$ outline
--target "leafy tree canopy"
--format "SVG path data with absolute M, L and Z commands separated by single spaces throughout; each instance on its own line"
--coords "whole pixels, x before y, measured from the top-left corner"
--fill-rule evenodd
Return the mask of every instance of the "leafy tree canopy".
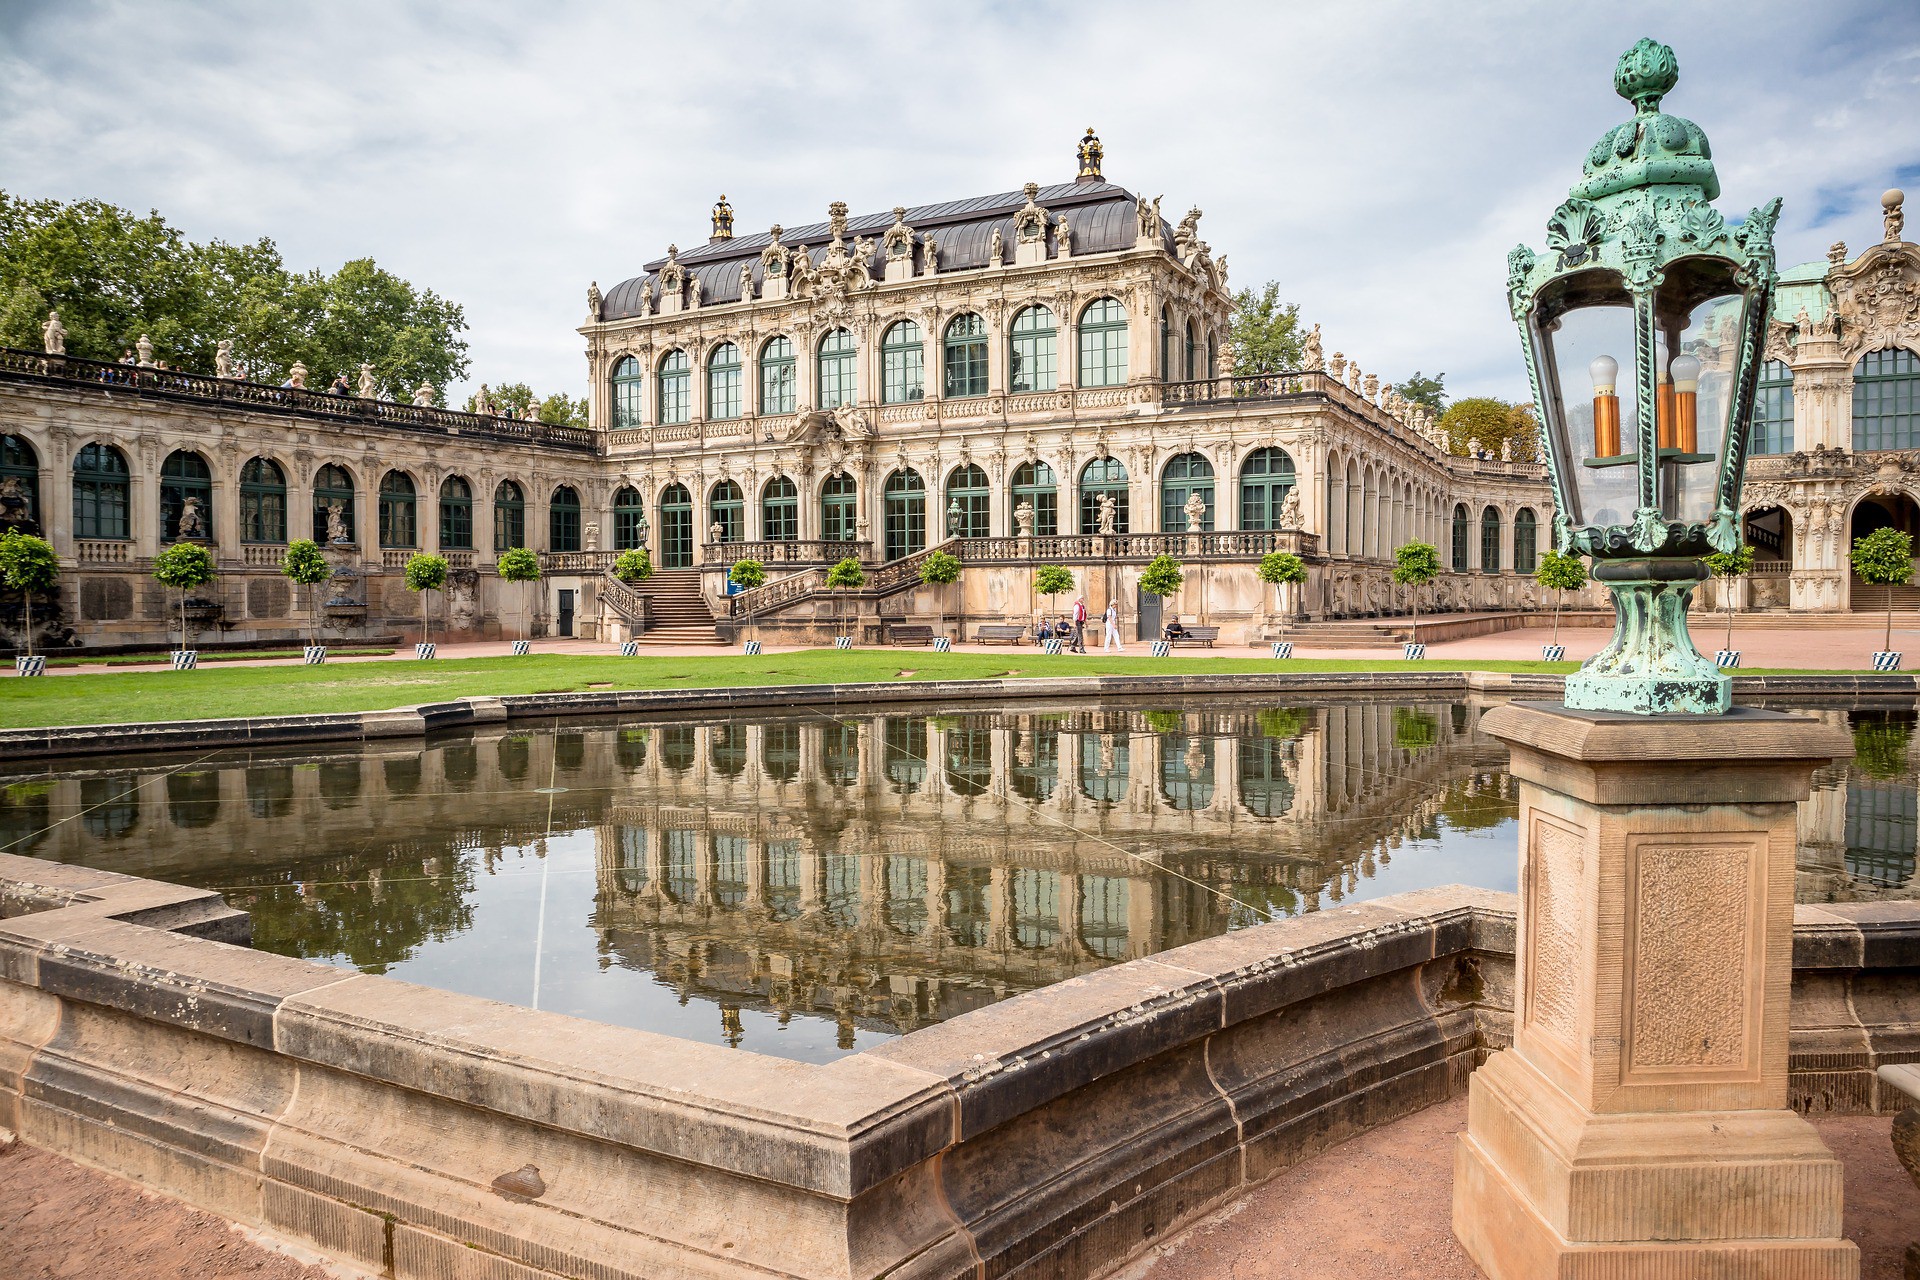
M 1536 581 L 1544 588 L 1557 591 L 1578 590 L 1587 585 L 1588 577 L 1584 561 L 1580 557 L 1549 550 L 1541 557 L 1534 574 Z
M 1518 405 L 1494 397 L 1471 397 L 1457 401 L 1442 414 L 1439 424 L 1451 453 L 1464 457 L 1481 448 L 1497 457 L 1505 444 L 1511 443 L 1511 457 L 1517 461 L 1531 461 L 1537 457 L 1538 425 L 1530 405 Z
M 1273 585 L 1297 583 L 1307 581 L 1306 563 L 1297 555 L 1284 552 L 1273 552 L 1262 557 L 1256 572 L 1260 581 Z
M 207 584 L 215 578 L 215 564 L 212 556 L 203 546 L 189 542 L 178 542 L 166 548 L 155 557 L 153 576 L 166 587 L 188 590 Z
M 1902 585 L 1910 581 L 1913 574 L 1912 541 L 1910 535 L 1887 526 L 1873 531 L 1854 541 L 1849 553 L 1852 568 L 1862 580 L 1872 585 Z
M 540 578 L 540 569 L 537 556 L 526 547 L 514 547 L 503 552 L 498 559 L 496 569 L 502 580 L 510 582 L 531 582 Z
M 312 586 L 328 580 L 334 573 L 317 543 L 310 539 L 298 539 L 289 543 L 282 564 L 282 573 L 295 584 Z
M 1280 302 L 1278 281 L 1270 281 L 1258 292 L 1246 287 L 1234 295 L 1229 337 L 1233 346 L 1235 375 L 1255 375 L 1294 371 L 1301 367 L 1303 338 L 1298 304 Z
M 1446 405 L 1443 383 L 1446 375 L 1442 372 L 1429 378 L 1416 370 L 1411 376 L 1396 385 L 1395 389 L 1408 400 L 1428 408 L 1437 416 L 1444 412 Z
M 1395 566 L 1392 573 L 1393 580 L 1399 585 L 1421 585 L 1431 581 L 1440 571 L 1440 560 L 1433 544 L 1415 541 L 1405 544 L 1395 549 Z
M 857 589 L 866 583 L 866 574 L 858 559 L 851 557 L 847 557 L 836 563 L 829 571 L 826 581 L 827 587 L 835 589 Z
M 1755 557 L 1754 549 L 1750 545 L 1742 544 L 1736 551 L 1729 553 L 1714 553 L 1705 557 L 1705 564 L 1716 577 L 1729 578 L 1739 577 L 1751 571 Z
M 921 580 L 926 585 L 949 585 L 957 580 L 961 571 L 961 563 L 958 558 L 950 553 L 942 551 L 934 551 L 923 561 L 921 569 Z
M 1074 586 L 1074 579 L 1071 571 L 1060 565 L 1048 565 L 1040 567 L 1035 576 L 1035 588 L 1039 593 L 1050 597 L 1072 590 Z
M 765 584 L 767 576 L 765 566 L 761 561 L 749 558 L 736 561 L 729 569 L 728 582 L 745 590 L 752 590 Z
M 426 553 L 419 553 L 410 557 L 404 566 L 405 582 L 408 589 L 415 592 L 442 590 L 446 584 L 449 568 L 447 560 L 440 556 Z
M 58 556 L 51 544 L 42 538 L 10 528 L 0 535 L 0 582 L 12 590 L 37 594 L 51 590 L 59 574 Z
M 541 399 L 536 420 L 550 425 L 588 427 L 588 402 L 585 396 L 575 400 L 562 392 Z M 535 398 L 533 391 L 525 382 L 489 387 L 489 395 L 495 413 L 507 414 L 524 419 Z M 463 408 L 469 412 L 476 412 L 477 392 L 468 396 Z
M 1171 555 L 1161 555 L 1152 560 L 1140 576 L 1139 588 L 1149 594 L 1164 598 L 1171 596 L 1179 591 L 1185 578 L 1180 562 Z
M 620 581 L 630 587 L 651 578 L 654 570 L 649 551 L 644 548 L 633 548 L 619 554 L 614 561 L 613 574 Z

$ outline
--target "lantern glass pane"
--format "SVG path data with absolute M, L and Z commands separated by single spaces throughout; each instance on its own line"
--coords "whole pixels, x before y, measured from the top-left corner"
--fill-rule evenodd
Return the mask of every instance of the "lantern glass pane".
M 1554 448 L 1572 508 L 1568 516 L 1574 527 L 1630 524 L 1637 505 L 1637 414 L 1634 399 L 1634 316 L 1624 289 L 1616 286 L 1580 289 L 1549 286 L 1535 309 L 1533 330 L 1549 448 Z M 1591 273 L 1563 284 L 1574 285 L 1603 273 Z
M 1746 304 L 1745 296 L 1733 279 L 1731 265 L 1715 259 L 1690 259 L 1671 264 L 1656 299 L 1657 356 L 1660 381 L 1658 427 L 1660 508 L 1666 519 L 1695 523 L 1708 522 L 1716 506 L 1721 459 L 1734 398 Z

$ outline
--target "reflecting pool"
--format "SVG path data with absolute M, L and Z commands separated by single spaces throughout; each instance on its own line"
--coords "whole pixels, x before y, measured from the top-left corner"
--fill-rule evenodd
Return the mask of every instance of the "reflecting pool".
M 1312 708 L 1207 700 L 1182 708 L 1027 705 L 994 712 L 811 710 L 730 719 L 575 722 L 361 747 L 103 758 L 0 774 L 0 849 L 219 890 L 253 917 L 255 946 L 489 998 L 816 1062 L 1035 987 L 1232 929 L 1337 903 L 1455 881 L 1511 890 L 1516 875 L 1515 796 L 1503 746 L 1478 732 L 1478 705 L 1340 703 Z M 1821 772 L 1801 812 L 1801 900 L 1913 895 L 1917 820 L 1910 706 L 1820 713 L 1854 728 L 1856 761 Z

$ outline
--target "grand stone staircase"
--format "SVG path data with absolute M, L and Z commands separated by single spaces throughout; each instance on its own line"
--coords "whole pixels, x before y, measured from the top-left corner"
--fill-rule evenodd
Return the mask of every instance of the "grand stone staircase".
M 642 646 L 707 645 L 719 643 L 713 616 L 702 591 L 699 570 L 658 570 L 636 590 L 607 573 L 599 584 L 602 598 L 617 614 L 637 628 L 634 637 Z M 645 630 L 637 630 L 644 620 Z

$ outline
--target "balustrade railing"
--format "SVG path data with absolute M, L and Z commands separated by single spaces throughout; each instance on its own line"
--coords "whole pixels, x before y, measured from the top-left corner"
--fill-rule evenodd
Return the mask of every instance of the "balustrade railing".
M 871 556 L 872 541 L 794 540 L 762 540 L 747 542 L 716 542 L 703 544 L 701 561 L 706 567 L 729 566 L 741 560 L 753 559 L 768 565 L 832 563 L 850 557 L 864 562 Z
M 608 572 L 621 552 L 606 550 L 561 552 L 542 551 L 538 555 L 543 573 L 598 574 Z
M 125 564 L 132 563 L 134 547 L 130 541 L 107 540 L 83 540 L 75 542 L 75 558 L 82 563 Z
M 277 568 L 283 563 L 287 548 L 280 544 L 243 544 L 241 551 L 242 563 L 249 567 L 270 567 Z
M 813 567 L 798 573 L 771 581 L 760 587 L 727 597 L 728 618 L 737 619 L 760 615 L 783 604 L 808 596 L 825 589 L 827 570 L 823 567 Z
M 649 624 L 649 599 L 609 573 L 602 576 L 599 586 L 601 600 L 626 622 L 643 632 Z

